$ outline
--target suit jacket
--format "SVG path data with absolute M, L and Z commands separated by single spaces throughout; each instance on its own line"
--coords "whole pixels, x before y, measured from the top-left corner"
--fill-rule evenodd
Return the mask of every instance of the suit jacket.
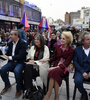
M 12 60 L 12 61 L 20 63 L 23 63 L 26 59 L 26 53 L 27 55 L 26 50 L 26 43 L 22 40 L 20 38 L 16 46 L 15 51 L 15 55 L 13 57 L 12 54 L 13 44 L 12 40 L 8 45 L 8 50 L 6 54 L 8 56 L 12 56 Z
M 85 72 L 90 72 L 90 51 L 88 56 L 87 56 L 84 51 L 82 46 L 80 46 L 76 48 L 75 51 L 73 62 L 75 67 L 75 71 L 77 71 L 83 74 Z

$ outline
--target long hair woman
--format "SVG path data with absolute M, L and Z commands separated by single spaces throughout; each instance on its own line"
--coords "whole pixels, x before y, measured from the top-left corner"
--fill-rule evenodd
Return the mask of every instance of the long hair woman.
M 32 84 L 32 80 L 34 77 L 34 79 L 39 75 L 41 79 L 45 86 L 46 88 L 47 86 L 47 81 L 48 71 L 49 65 L 48 61 L 46 62 L 40 62 L 45 59 L 49 59 L 49 50 L 47 46 L 45 45 L 43 36 L 41 34 L 37 34 L 36 36 L 35 34 L 34 41 L 34 46 L 31 47 L 28 53 L 27 59 L 29 59 L 27 63 L 26 64 L 24 74 L 24 81 L 25 89 L 29 91 L 30 93 L 32 90 L 32 86 L 33 88 Z M 39 70 L 34 70 L 34 65 L 38 66 L 40 68 L 36 68 Z

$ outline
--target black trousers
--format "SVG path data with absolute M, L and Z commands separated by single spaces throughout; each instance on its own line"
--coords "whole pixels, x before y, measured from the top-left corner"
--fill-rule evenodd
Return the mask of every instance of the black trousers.
M 25 66 L 24 73 L 24 86 L 25 90 L 29 89 L 32 90 L 33 84 L 32 83 L 32 79 L 34 79 L 35 80 L 38 75 L 39 77 L 39 71 L 38 71 L 32 67 L 34 66 L 30 64 L 26 64 Z
M 2 51 L 0 49 L 0 55 L 3 55 Z

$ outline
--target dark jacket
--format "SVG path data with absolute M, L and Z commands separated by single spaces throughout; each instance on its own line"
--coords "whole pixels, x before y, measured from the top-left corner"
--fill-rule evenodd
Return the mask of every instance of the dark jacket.
M 26 53 L 27 55 L 26 50 L 26 43 L 22 40 L 20 38 L 16 46 L 15 51 L 15 55 L 13 57 L 12 54 L 13 43 L 11 41 L 8 45 L 8 50 L 6 54 L 8 56 L 12 56 L 12 61 L 20 63 L 23 63 L 26 59 Z
M 22 41 L 27 41 L 27 37 L 24 30 L 23 29 L 19 29 L 20 35 L 20 39 L 24 40 Z
M 90 72 L 90 53 L 89 51 L 89 56 L 86 55 L 82 47 L 83 46 L 80 46 L 76 48 L 75 51 L 73 62 L 75 67 L 75 71 L 77 71 L 83 74 L 85 72 Z

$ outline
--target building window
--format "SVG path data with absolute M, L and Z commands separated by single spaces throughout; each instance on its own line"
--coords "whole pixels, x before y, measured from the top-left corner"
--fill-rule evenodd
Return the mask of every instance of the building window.
M 17 13 L 19 13 L 19 17 L 21 17 L 21 8 L 19 8 L 19 12 Z
M 21 8 L 17 5 L 13 5 L 13 7 L 14 17 L 21 17 Z
M 9 5 L 9 16 L 14 16 L 13 11 L 13 5 Z
M 5 15 L 8 15 L 9 11 L 9 3 L 5 2 Z
M 30 21 L 40 22 L 41 19 L 41 12 L 38 11 L 24 5 L 23 13 L 22 13 L 23 14 L 24 12 L 26 12 L 27 18 L 28 20 L 30 20 Z M 23 15 L 22 16 L 23 16 Z
M 4 14 L 2 6 L 2 1 L 0 1 L 0 14 Z
M 30 8 L 30 21 L 32 17 L 32 10 Z
M 32 19 L 31 20 L 38 22 L 40 22 L 41 16 L 40 12 L 34 10 L 32 13 Z

